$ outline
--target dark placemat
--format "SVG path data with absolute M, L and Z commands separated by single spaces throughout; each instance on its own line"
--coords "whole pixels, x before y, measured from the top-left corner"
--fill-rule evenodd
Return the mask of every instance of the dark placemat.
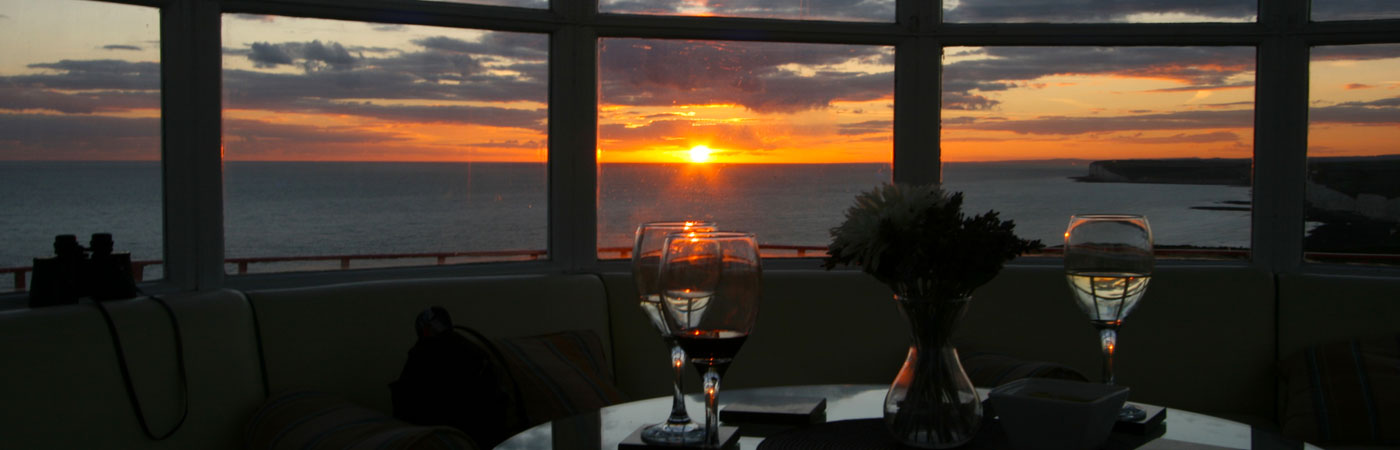
M 829 422 L 795 429 L 767 437 L 756 447 L 761 450 L 902 450 L 908 448 L 893 439 L 886 430 L 882 418 Z M 993 450 L 1010 448 L 997 420 L 985 420 L 976 437 L 968 444 L 957 448 L 972 450 L 984 449 Z M 1103 446 L 1104 450 L 1121 450 L 1134 449 L 1161 436 L 1166 431 L 1163 424 L 1155 432 L 1144 435 L 1135 435 L 1115 432 Z
M 863 419 L 829 422 L 791 430 L 765 438 L 757 447 L 760 450 L 836 450 L 840 449 L 859 450 L 895 450 L 904 448 L 901 444 L 893 439 L 886 430 L 882 419 Z

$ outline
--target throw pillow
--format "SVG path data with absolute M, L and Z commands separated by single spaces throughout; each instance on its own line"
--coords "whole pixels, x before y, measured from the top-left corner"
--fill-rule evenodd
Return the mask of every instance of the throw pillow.
M 625 395 L 616 387 L 599 338 L 593 331 L 580 330 L 525 337 L 498 339 L 497 344 L 506 360 L 506 364 L 520 389 L 527 415 L 532 425 L 589 411 L 625 401 Z

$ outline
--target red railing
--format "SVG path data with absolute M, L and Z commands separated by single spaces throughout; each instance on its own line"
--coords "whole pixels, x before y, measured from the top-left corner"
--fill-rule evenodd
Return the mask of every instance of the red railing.
M 489 258 L 493 261 L 505 261 L 514 260 L 527 261 L 538 260 L 548 255 L 546 250 L 503 250 L 495 251 L 330 255 L 228 258 L 224 262 L 237 265 L 237 274 L 247 274 L 249 264 L 292 262 L 338 261 L 341 270 L 349 269 L 353 260 L 435 259 L 437 265 L 444 265 L 451 258 Z M 1161 259 L 1180 259 L 1243 260 L 1249 258 L 1250 251 L 1241 249 L 1158 248 L 1154 253 Z M 1307 260 L 1319 262 L 1400 265 L 1400 255 L 1390 254 L 1367 254 L 1308 252 L 1304 255 Z M 760 247 L 764 257 L 817 257 L 825 255 L 827 247 L 775 244 L 765 244 Z M 0 274 L 13 274 L 14 292 L 27 290 L 27 276 L 33 267 L 0 268 Z M 599 257 L 605 259 L 630 259 L 632 247 L 603 247 L 598 249 Z M 161 260 L 133 260 L 133 275 L 138 282 L 143 280 L 145 267 L 163 264 Z M 1026 256 L 1060 256 L 1063 252 L 1061 248 L 1053 247 Z

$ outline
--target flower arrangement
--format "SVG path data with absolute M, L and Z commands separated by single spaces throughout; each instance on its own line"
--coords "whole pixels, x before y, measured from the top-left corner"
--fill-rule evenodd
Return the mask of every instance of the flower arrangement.
M 900 296 L 950 299 L 970 296 L 973 290 L 994 278 L 1006 262 L 1024 253 L 1045 247 L 1039 240 L 1024 240 L 1014 235 L 1014 221 L 1001 221 L 994 210 L 968 218 L 962 211 L 962 192 L 949 194 L 937 185 L 886 184 L 858 195 L 846 213 L 844 222 L 830 231 L 832 239 L 824 265 L 828 270 L 838 265 L 857 265 L 880 281 L 888 285 Z

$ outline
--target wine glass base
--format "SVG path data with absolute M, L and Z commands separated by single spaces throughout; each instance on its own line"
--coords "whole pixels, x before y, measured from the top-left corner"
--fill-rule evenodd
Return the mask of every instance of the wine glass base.
M 705 442 L 705 430 L 699 425 L 693 422 L 687 422 L 677 423 L 666 422 L 647 426 L 642 429 L 641 438 L 645 443 L 656 445 L 696 446 Z
M 1146 419 L 1146 411 L 1133 405 L 1125 405 L 1119 410 L 1118 421 L 1123 422 L 1137 422 Z

